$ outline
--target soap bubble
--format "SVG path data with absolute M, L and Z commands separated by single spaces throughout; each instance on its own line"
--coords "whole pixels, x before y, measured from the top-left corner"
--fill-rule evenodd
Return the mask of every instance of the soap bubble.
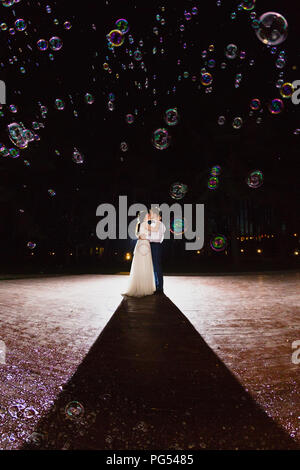
M 212 167 L 210 173 L 212 176 L 216 176 L 220 174 L 221 173 L 221 169 L 220 165 L 216 165 Z
M 86 93 L 84 98 L 86 103 L 89 104 L 93 104 L 94 102 L 94 98 L 92 94 L 88 93 Z
M 175 235 L 181 235 L 187 230 L 187 226 L 184 218 L 175 218 L 170 224 L 170 231 Z
M 251 172 L 247 179 L 247 184 L 250 188 L 254 188 L 255 189 L 260 187 L 263 183 L 263 175 L 261 171 L 260 170 L 256 170 L 252 172 Z
M 28 139 L 23 127 L 19 124 L 19 123 L 16 122 L 12 123 L 7 126 L 8 130 L 9 138 L 13 144 L 19 148 L 23 149 L 27 147 L 28 145 Z
M 211 176 L 208 180 L 208 184 L 207 184 L 209 189 L 214 190 L 218 187 L 219 183 L 219 178 L 216 176 Z
M 223 235 L 217 235 L 213 237 L 212 237 L 210 241 L 210 245 L 213 250 L 217 252 L 220 252 L 225 250 L 227 244 L 227 240 L 225 236 Z
M 64 100 L 58 99 L 55 100 L 55 105 L 56 109 L 60 110 L 64 110 L 65 107 L 65 103 L 62 101 Z
M 179 117 L 177 108 L 171 108 L 165 111 L 165 121 L 169 126 L 173 126 L 177 124 L 178 124 Z
M 254 31 L 261 42 L 268 45 L 277 45 L 282 43 L 286 39 L 288 31 L 288 24 L 285 18 L 281 14 L 273 12 L 267 12 L 262 15 L 259 19 L 259 27 Z
M 240 129 L 242 127 L 243 121 L 241 117 L 235 117 L 232 123 L 233 128 L 236 129 Z
M 273 99 L 270 104 L 269 102 L 268 108 L 269 110 L 272 114 L 277 114 L 281 113 L 284 108 L 284 105 L 282 100 L 280 99 Z
M 259 99 L 257 98 L 255 98 L 251 100 L 250 107 L 253 110 L 257 110 L 261 107 L 261 103 Z
M 186 194 L 188 190 L 188 186 L 185 184 L 178 182 L 176 182 L 172 184 L 170 188 L 170 196 L 174 199 L 179 200 L 183 198 Z
M 52 50 L 57 51 L 61 49 L 63 45 L 62 41 L 59 37 L 55 36 L 52 36 L 49 41 L 49 45 Z
M 226 121 L 226 120 L 225 116 L 219 116 L 218 119 L 218 124 L 220 125 L 224 125 Z
M 44 51 L 48 49 L 48 42 L 44 39 L 39 39 L 37 42 L 37 46 L 39 50 Z
M 76 420 L 76 419 L 81 418 L 84 414 L 85 411 L 83 405 L 77 401 L 72 401 L 67 405 L 65 409 L 65 413 L 68 418 Z
M 245 10 L 250 11 L 248 10 L 253 10 L 255 6 L 256 0 L 243 0 L 241 3 L 242 8 Z
M 24 19 L 17 19 L 15 22 L 15 29 L 18 31 L 24 31 L 26 29 L 27 25 Z
M 72 156 L 72 160 L 76 163 L 78 164 L 82 164 L 84 162 L 84 158 L 83 156 L 76 147 L 74 147 Z
M 207 86 L 211 85 L 211 84 L 213 80 L 213 78 L 211 74 L 207 72 L 206 73 L 202 73 L 201 76 L 201 84 L 205 86 Z
M 157 128 L 153 133 L 152 138 L 152 142 L 155 148 L 161 150 L 163 150 L 169 147 L 170 143 L 170 137 L 167 129 L 163 128 Z
M 291 83 L 285 82 L 287 83 L 283 83 L 281 87 L 280 93 L 283 98 L 290 98 L 294 92 L 295 90 L 293 84 Z
M 128 22 L 126 19 L 118 19 L 115 23 L 116 29 L 122 33 L 124 34 L 128 32 L 129 31 L 129 27 Z
M 109 41 L 114 47 L 118 47 L 122 45 L 124 41 L 124 37 L 121 31 L 116 29 L 111 31 L 110 32 L 107 37 Z
M 225 50 L 225 56 L 229 59 L 234 59 L 236 58 L 238 49 L 236 45 L 234 44 L 228 44 Z
M 32 250 L 33 249 L 36 247 L 36 243 L 30 241 L 27 243 L 27 247 Z
M 133 114 L 127 114 L 126 117 L 126 121 L 128 124 L 132 124 L 134 122 L 134 118 Z

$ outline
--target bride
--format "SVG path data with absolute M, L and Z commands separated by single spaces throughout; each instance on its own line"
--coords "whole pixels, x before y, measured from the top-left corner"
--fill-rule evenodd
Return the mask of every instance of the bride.
M 148 221 L 151 216 L 147 213 L 139 213 L 138 223 L 136 229 L 136 235 L 138 236 L 138 240 L 135 246 L 129 279 L 129 284 L 126 293 L 121 295 L 136 297 L 142 297 L 148 295 L 152 295 L 156 290 L 153 266 L 150 243 L 147 237 L 149 233 L 148 230 Z

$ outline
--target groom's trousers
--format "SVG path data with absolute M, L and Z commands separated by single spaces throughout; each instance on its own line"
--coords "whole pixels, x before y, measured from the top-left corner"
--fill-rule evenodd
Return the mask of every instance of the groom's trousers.
M 155 279 L 156 286 L 156 290 L 161 291 L 163 290 L 163 277 L 161 261 L 162 255 L 162 244 L 158 242 L 150 242 L 152 257 L 153 266 Z

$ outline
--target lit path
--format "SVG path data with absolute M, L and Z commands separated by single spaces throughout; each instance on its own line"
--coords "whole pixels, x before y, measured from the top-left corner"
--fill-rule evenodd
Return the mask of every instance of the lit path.
M 150 296 L 143 299 L 126 299 L 120 304 L 128 280 L 126 276 L 83 275 L 0 281 L 1 339 L 6 343 L 6 364 L 0 364 L 0 422 L 1 448 L 21 448 L 27 437 L 36 432 L 36 439 L 44 437 L 44 444 L 37 444 L 36 448 L 62 449 L 241 449 L 300 448 L 300 408 L 299 387 L 300 365 L 292 362 L 292 341 L 300 340 L 299 273 L 282 274 L 179 277 L 165 277 L 165 296 Z M 74 399 L 85 407 L 85 413 L 72 421 L 63 410 Z

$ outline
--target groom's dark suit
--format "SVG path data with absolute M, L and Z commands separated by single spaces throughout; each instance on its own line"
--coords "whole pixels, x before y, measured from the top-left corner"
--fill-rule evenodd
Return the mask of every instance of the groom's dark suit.
M 161 261 L 162 255 L 162 242 L 164 237 L 164 233 L 166 229 L 164 224 L 160 221 L 157 221 L 158 227 L 156 227 L 156 231 L 152 230 L 149 233 L 148 240 L 149 238 L 151 248 L 152 258 L 154 273 L 156 288 L 156 292 L 163 292 L 163 277 Z

